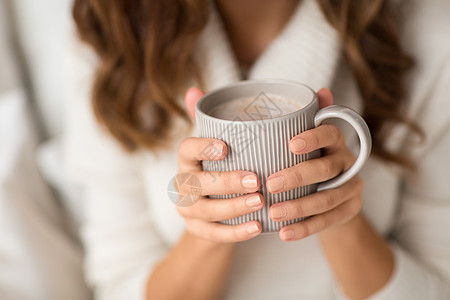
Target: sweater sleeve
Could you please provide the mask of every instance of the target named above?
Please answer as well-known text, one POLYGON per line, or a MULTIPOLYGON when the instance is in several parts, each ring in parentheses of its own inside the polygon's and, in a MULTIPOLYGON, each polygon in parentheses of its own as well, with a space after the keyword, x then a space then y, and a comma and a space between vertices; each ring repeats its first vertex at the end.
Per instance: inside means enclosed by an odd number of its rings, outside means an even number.
MULTIPOLYGON (((423 130, 425 134, 425 141, 418 145, 411 147, 412 157, 417 165, 417 170, 407 173, 404 178, 398 210, 390 240, 395 260, 394 271, 388 283, 379 291, 368 299, 373 300, 395 300, 399 299, 418 300, 450 300, 450 155, 450 89, 447 85, 450 81, 450 50, 435 70, 433 83, 428 92, 423 94, 422 104, 415 115, 415 120, 423 130)), ((337 298, 346 299, 339 286, 336 290, 337 298)))
MULTIPOLYGON (((396 300, 400 299, 417 300, 450 300, 450 163, 449 159, 450 149, 450 122, 441 129, 442 134, 438 135, 427 150, 423 152, 416 160, 420 169, 404 181, 404 189, 395 226, 390 242, 394 253, 395 263, 394 271, 388 283, 379 291, 368 299, 373 300, 396 300)), ((337 286, 336 291, 337 299, 347 299, 337 286)), ((444 111, 447 115, 450 109, 448 104, 444 111)))
MULTIPOLYGON (((426 299, 433 300, 450 299, 450 234, 448 230, 450 226, 450 162, 448 156, 450 152, 450 122, 440 130, 442 134, 436 136, 433 144, 416 159, 419 166, 418 172, 410 175, 404 183, 404 193, 393 235, 394 242, 393 247, 397 263, 395 272, 389 284, 379 294, 374 296, 372 300, 405 299, 426 299)), ((444 107, 447 115, 450 110, 450 106, 444 107)))
POLYGON ((86 251, 85 267, 87 279, 94 289, 96 299, 106 299, 110 300, 121 299, 145 299, 145 291, 147 279, 156 263, 164 256, 166 250, 153 228, 139 181, 135 183, 131 183, 127 186, 113 185, 106 185, 98 187, 90 186, 85 188, 83 198, 84 215, 85 219, 82 228, 82 236, 86 251))
POLYGON ((76 53, 71 59, 73 74, 69 89, 71 100, 67 103, 66 128, 64 140, 64 156, 65 166, 73 181, 79 187, 82 210, 81 235, 85 249, 85 274, 88 282, 94 291, 96 299, 119 300, 119 299, 134 300, 144 299, 147 278, 158 261, 162 259, 168 249, 155 231, 148 209, 141 171, 139 154, 132 155, 124 151, 121 147, 96 121, 91 108, 89 97, 95 60, 89 61, 90 52, 75 42, 74 49, 76 53))
MULTIPOLYGON (((375 300, 407 299, 412 300, 426 299, 431 300, 445 300, 450 299, 450 154, 450 89, 448 84, 450 80, 450 50, 449 43, 443 43, 442 48, 443 54, 436 62, 432 78, 426 92, 420 93, 416 92, 422 99, 416 102, 421 103, 416 111, 414 119, 425 133, 425 139, 421 144, 413 146, 405 145, 405 150, 410 149, 411 155, 417 166, 417 170, 405 173, 400 201, 397 215, 391 237, 396 262, 394 274, 386 286, 370 299, 375 300)), ((422 72, 427 69, 422 67, 422 72)))
POLYGON ((396 263, 393 275, 387 285, 376 294, 372 296, 369 300, 391 300, 400 299, 419 300, 423 299, 434 300, 450 300, 450 164, 448 158, 450 151, 450 124, 441 130, 445 131, 430 149, 420 158, 416 158, 419 165, 420 171, 410 176, 405 183, 405 189, 391 243, 396 263))

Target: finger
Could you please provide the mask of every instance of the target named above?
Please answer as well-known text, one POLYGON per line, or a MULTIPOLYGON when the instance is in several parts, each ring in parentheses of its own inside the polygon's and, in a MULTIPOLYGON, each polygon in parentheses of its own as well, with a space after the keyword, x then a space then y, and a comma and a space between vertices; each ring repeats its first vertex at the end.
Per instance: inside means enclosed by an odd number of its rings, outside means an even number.
POLYGON ((211 161, 223 159, 227 154, 227 148, 226 144, 222 141, 218 139, 208 138, 204 138, 188 137, 181 142, 179 146, 178 153, 179 168, 185 171, 195 169, 199 169, 200 161, 205 160, 211 160, 211 161))
POLYGON ((254 237, 260 234, 262 229, 261 224, 257 221, 252 221, 237 225, 228 225, 212 222, 207 222, 202 220, 196 219, 187 219, 186 224, 187 230, 192 234, 198 237, 208 240, 216 242, 227 242, 227 243, 244 241, 254 237))
POLYGON ((321 88, 317 93, 319 100, 319 109, 329 106, 333 104, 333 96, 330 90, 326 88, 321 88))
POLYGON ((321 214, 313 216, 308 219, 294 224, 288 225, 282 228, 279 233, 280 239, 285 241, 289 241, 301 239, 317 233, 326 229, 346 222, 358 214, 361 208, 361 201, 360 197, 355 197, 348 201, 347 201, 331 210, 321 214))
POLYGON ((316 215, 332 210, 346 201, 362 194, 363 187, 363 183, 359 176, 354 176, 350 181, 335 189, 318 192, 298 199, 290 200, 274 204, 270 207, 269 212, 270 217, 275 221, 279 222, 289 220, 316 215))
POLYGON ((292 138, 289 144, 290 150, 295 154, 301 154, 308 153, 321 148, 326 148, 328 152, 333 152, 338 150, 345 146, 345 138, 341 131, 337 127, 333 125, 325 124, 327 125, 321 125, 316 128, 311 129, 303 132, 297 135, 292 138))
MULTIPOLYGON (((257 175, 249 171, 239 170, 226 172, 222 171, 194 172, 190 173, 197 178, 194 182, 198 182, 197 187, 200 189, 199 194, 204 196, 211 195, 219 195, 252 193, 258 191, 260 185, 260 181, 257 175)), ((181 195, 185 195, 191 193, 191 187, 188 185, 177 186, 178 191, 181 195)))
POLYGON ((289 168, 284 169, 269 176, 266 185, 270 193, 278 193, 290 190, 299 187, 325 181, 335 177, 345 170, 347 164, 351 164, 352 159, 350 153, 346 155, 337 153, 335 154, 327 155, 319 158, 306 161, 289 168))
POLYGON ((177 207, 179 213, 186 218, 196 218, 211 222, 229 219, 241 216, 262 209, 264 205, 264 197, 258 193, 252 193, 229 199, 212 199, 205 197, 200 198, 195 204, 187 207, 177 207))
POLYGON ((186 93, 185 97, 185 101, 187 109, 192 118, 195 119, 195 106, 199 99, 204 95, 203 91, 196 87, 190 87, 186 93))

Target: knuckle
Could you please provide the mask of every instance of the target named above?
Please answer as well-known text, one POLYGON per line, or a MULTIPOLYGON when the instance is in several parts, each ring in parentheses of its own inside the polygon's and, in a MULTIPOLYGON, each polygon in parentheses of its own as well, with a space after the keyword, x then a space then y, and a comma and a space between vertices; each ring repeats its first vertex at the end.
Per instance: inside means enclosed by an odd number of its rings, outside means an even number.
POLYGON ((351 206, 351 211, 353 215, 356 215, 359 211, 360 213, 360 211, 362 207, 362 202, 358 196, 353 202, 351 206))
POLYGON ((325 211, 329 210, 333 207, 334 207, 335 200, 334 193, 330 191, 325 191, 322 196, 322 205, 323 211, 325 211))
POLYGON ((319 225, 318 227, 318 231, 331 227, 332 223, 331 219, 325 216, 322 216, 320 219, 319 225))
POLYGON ((196 205, 191 209, 195 210, 195 211, 194 215, 199 216, 201 216, 204 220, 209 221, 213 221, 213 210, 208 205, 204 205, 207 203, 201 202, 200 201, 196 203, 196 205))
POLYGON ((233 183, 240 177, 236 172, 228 172, 230 173, 226 173, 224 177, 223 175, 223 184, 225 188, 230 189, 233 187, 233 183))
POLYGON ((357 157, 348 147, 345 147, 345 150, 344 155, 347 159, 349 163, 353 164, 356 161, 357 157))
POLYGON ((303 204, 302 202, 298 202, 296 206, 295 210, 297 214, 297 215, 301 217, 306 216, 305 213, 305 208, 304 210, 303 204))
POLYGON ((338 169, 341 171, 348 170, 354 162, 353 161, 349 164, 348 162, 352 161, 350 160, 340 160, 340 162, 338 164, 338 169))
POLYGON ((301 236, 304 237, 310 236, 312 231, 311 229, 311 225, 310 224, 312 223, 305 223, 307 224, 303 224, 305 225, 301 227, 301 236))
POLYGON ((181 154, 185 152, 191 143, 193 138, 192 137, 188 137, 184 139, 180 142, 178 149, 178 153, 181 154))
MULTIPOLYGON (((302 173, 302 169, 298 167, 293 167, 291 170, 293 174, 297 184, 300 185, 304 182, 303 174, 302 173)), ((286 174, 288 175, 290 174, 286 174)), ((288 177, 290 176, 286 176, 288 177)))
POLYGON ((340 130, 334 125, 328 125, 328 128, 331 139, 333 144, 337 143, 341 143, 343 141, 344 137, 340 130))
POLYGON ((203 225, 199 223, 199 220, 188 218, 186 218, 186 228, 188 232, 197 237, 208 238, 208 234, 207 236, 208 231, 208 227, 202 226, 200 225, 203 225))
POLYGON ((327 158, 324 158, 320 160, 319 171, 323 174, 327 176, 331 176, 335 173, 333 171, 335 167, 333 162, 331 159, 327 158))
POLYGON ((314 148, 318 148, 320 145, 320 140, 319 135, 315 134, 309 134, 309 138, 312 145, 314 145, 314 148))
POLYGON ((357 191, 359 195, 362 194, 364 189, 365 185, 364 181, 358 176, 357 179, 357 191))
POLYGON ((351 180, 349 183, 352 187, 352 195, 361 196, 364 190, 364 186, 365 186, 364 182, 359 175, 355 175, 351 180))

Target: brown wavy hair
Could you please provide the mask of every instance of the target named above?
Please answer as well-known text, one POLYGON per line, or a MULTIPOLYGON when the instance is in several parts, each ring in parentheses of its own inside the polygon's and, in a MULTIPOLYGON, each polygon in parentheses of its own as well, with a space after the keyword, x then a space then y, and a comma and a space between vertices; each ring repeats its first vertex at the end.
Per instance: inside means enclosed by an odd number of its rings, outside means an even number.
MULTIPOLYGON (((182 119, 191 127, 191 120, 179 100, 184 93, 189 82, 202 82, 201 71, 192 56, 195 42, 208 20, 210 0, 153 1, 149 0, 74 0, 73 15, 80 38, 94 48, 100 59, 93 86, 92 103, 96 118, 128 150, 133 151, 143 147, 156 152, 171 145, 173 134, 181 125, 175 126, 175 119, 182 119)), ((340 0, 318 0, 322 12, 339 34, 346 59, 353 72, 363 103, 363 115, 372 133, 374 155, 386 161, 410 167, 412 163, 405 154, 389 151, 384 144, 395 124, 405 124, 418 132, 418 128, 402 115, 407 99, 403 81, 406 73, 413 63, 411 57, 404 52, 399 41, 399 30, 389 3, 384 0, 340 0)))

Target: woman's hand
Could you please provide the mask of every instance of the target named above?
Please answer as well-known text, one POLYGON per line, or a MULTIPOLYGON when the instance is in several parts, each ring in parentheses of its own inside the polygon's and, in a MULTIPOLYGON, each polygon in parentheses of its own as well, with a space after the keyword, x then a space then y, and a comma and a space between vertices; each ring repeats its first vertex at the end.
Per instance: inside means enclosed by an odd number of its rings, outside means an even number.
MULTIPOLYGON (((281 239, 285 241, 298 240, 340 224, 347 222, 358 214, 361 208, 361 196, 364 184, 359 176, 356 176, 340 187, 315 193, 304 197, 275 204, 270 207, 269 216, 275 221, 283 221, 310 216, 307 220, 286 226, 281 229, 279 234, 281 239)), ((346 146, 344 137, 338 128, 332 125, 322 125, 316 128, 306 131, 292 138, 289 147, 294 154, 304 154, 322 148, 322 157, 303 162, 295 166, 280 171, 269 176, 266 184, 270 193, 278 193, 286 191, 302 186, 323 182, 336 176, 347 169, 355 162, 356 158, 352 152, 346 146)), ((330 105, 333 101, 331 93, 328 89, 321 89, 318 93, 321 108, 330 105)))
MULTIPOLYGON (((179 145, 178 158, 178 174, 187 174, 197 177, 195 181, 199 183, 199 194, 194 204, 186 207, 177 206, 178 212, 186 219, 187 231, 192 235, 215 242, 235 242, 247 240, 258 235, 261 231, 261 225, 257 220, 238 225, 226 225, 215 222, 240 216, 259 210, 264 206, 264 198, 257 192, 260 186, 260 181, 256 174, 248 171, 214 172, 203 172, 201 162, 203 160, 220 160, 225 158, 227 154, 227 146, 222 140, 207 138, 195 138, 191 137, 186 139, 179 145), (222 195, 234 193, 245 195, 230 199, 209 199, 207 195, 222 195)), ((186 101, 189 112, 193 115, 193 105, 203 94, 199 89, 191 88, 186 95, 186 101)), ((185 184, 177 187, 180 196, 193 195, 189 185, 185 184)))

